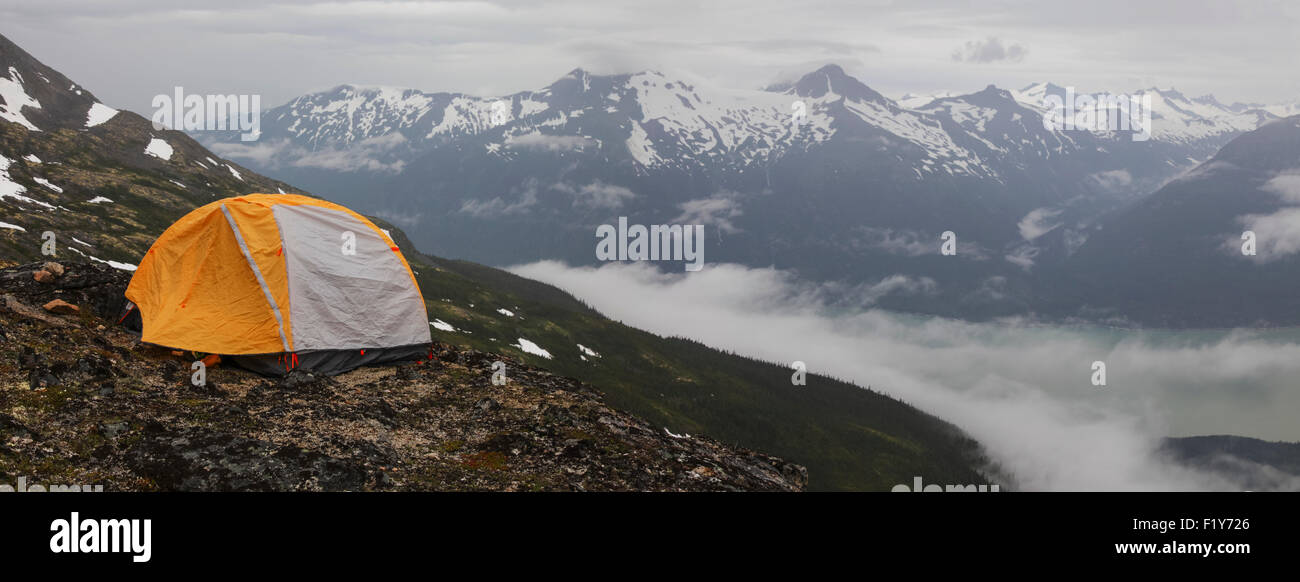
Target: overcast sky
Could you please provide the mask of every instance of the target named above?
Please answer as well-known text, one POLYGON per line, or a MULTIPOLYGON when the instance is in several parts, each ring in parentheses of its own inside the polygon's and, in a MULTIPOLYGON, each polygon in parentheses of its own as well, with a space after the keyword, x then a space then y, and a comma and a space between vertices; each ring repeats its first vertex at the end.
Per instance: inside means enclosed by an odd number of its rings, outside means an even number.
POLYGON ((724 86, 756 88, 833 61, 884 94, 979 90, 990 83, 1013 89, 1041 79, 1090 90, 1128 91, 1152 86, 1173 87, 1192 95, 1211 92, 1224 101, 1300 101, 1300 76, 1294 59, 1300 52, 1300 1, 1092 0, 1088 2, 931 0, 705 1, 528 0, 392 2, 235 0, 195 3, 178 0, 0 0, 0 31, 40 59, 85 86, 110 105, 148 112, 151 97, 179 85, 195 93, 260 93, 267 108, 301 94, 345 83, 399 86, 492 95, 543 87, 577 66, 599 73, 652 69, 698 75, 724 86))

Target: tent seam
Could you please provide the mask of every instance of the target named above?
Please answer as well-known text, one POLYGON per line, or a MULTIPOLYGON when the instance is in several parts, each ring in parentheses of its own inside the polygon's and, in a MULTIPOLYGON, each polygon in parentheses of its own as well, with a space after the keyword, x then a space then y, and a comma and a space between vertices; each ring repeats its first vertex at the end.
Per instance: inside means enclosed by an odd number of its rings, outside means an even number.
POLYGON ((276 320, 279 334, 285 352, 291 351, 285 333, 282 315, 259 268, 254 260, 238 226, 226 205, 222 203, 221 208, 232 230, 238 244, 248 264, 260 286, 276 320))

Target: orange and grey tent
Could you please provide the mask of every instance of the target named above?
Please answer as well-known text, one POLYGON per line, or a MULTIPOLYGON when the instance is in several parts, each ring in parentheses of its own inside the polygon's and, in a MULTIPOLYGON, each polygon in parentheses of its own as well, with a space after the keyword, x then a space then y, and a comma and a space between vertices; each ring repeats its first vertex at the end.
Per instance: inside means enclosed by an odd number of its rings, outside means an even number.
POLYGON ((340 205, 304 196, 283 194, 255 194, 220 200, 198 208, 178 220, 157 239, 140 264, 125 294, 140 310, 143 342, 175 349, 222 355, 259 372, 281 375, 294 367, 333 375, 366 364, 417 358, 427 353, 431 342, 425 306, 413 272, 389 235, 366 218, 340 205))

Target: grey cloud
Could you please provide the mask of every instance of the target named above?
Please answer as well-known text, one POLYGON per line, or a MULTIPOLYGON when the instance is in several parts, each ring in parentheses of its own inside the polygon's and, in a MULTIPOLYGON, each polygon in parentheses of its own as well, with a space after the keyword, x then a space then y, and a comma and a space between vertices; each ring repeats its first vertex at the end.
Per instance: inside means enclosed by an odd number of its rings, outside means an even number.
POLYGON ((1026 214, 1018 224, 1018 228, 1021 235, 1024 240, 1032 240, 1058 227, 1061 223, 1053 223, 1052 219, 1061 213, 1061 210, 1048 208, 1045 207, 1036 209, 1026 214))
POLYGON ((556 190, 571 195, 574 199, 574 206, 594 208, 616 209, 622 207, 625 202, 634 198, 636 193, 625 187, 606 183, 598 181, 578 187, 568 183, 559 183, 552 187, 556 190))
POLYGON ((711 225, 726 233, 735 233, 741 230, 732 221, 743 214, 741 206, 732 193, 721 193, 709 198, 691 200, 677 205, 683 212, 670 222, 684 224, 711 225))
POLYGON ((1157 334, 1125 333, 1103 328, 1034 326, 1014 321, 980 324, 867 310, 847 313, 826 303, 827 292, 781 271, 722 264, 692 274, 664 273, 644 264, 611 264, 596 268, 571 268, 551 261, 512 268, 515 273, 565 288, 609 316, 652 332, 686 336, 719 348, 778 363, 805 360, 809 370, 871 386, 957 424, 986 446, 992 458, 1013 476, 1019 488, 1030 490, 1202 490, 1240 487, 1215 476, 1169 464, 1158 452, 1160 439, 1167 435, 1240 434, 1271 440, 1295 440, 1300 437, 1290 411, 1300 408, 1300 394, 1292 389, 1292 380, 1300 371, 1300 345, 1229 331, 1188 343, 1157 334), (1091 387, 1089 379, 1094 359, 1108 363, 1108 387, 1091 387))
POLYGON ((1094 173, 1088 176, 1100 186, 1110 191, 1119 191, 1129 186, 1134 182, 1129 171, 1122 169, 1113 170, 1094 173))
POLYGON ((968 41, 960 48, 952 53, 952 60, 959 62, 974 63, 988 63, 1004 61, 1019 62, 1025 57, 1027 50, 1019 44, 1013 43, 1005 46, 1002 41, 995 37, 990 37, 985 40, 979 41, 968 41))
POLYGON ((472 199, 464 201, 459 212, 480 218, 490 218, 526 212, 538 203, 538 188, 535 181, 530 180, 519 195, 517 200, 509 201, 502 197, 495 197, 486 200, 472 199))
POLYGON ((1240 233, 1231 233, 1220 249, 1231 256, 1241 257, 1256 263, 1272 262, 1300 252, 1300 168, 1278 173, 1259 188, 1277 196, 1284 206, 1268 214, 1251 214, 1238 217, 1237 221, 1244 229, 1253 231, 1256 236, 1256 256, 1242 256, 1240 233))
POLYGON ((382 172, 396 174, 404 168, 405 163, 399 159, 384 155, 405 144, 407 140, 402 134, 396 132, 370 138, 351 144, 346 148, 328 147, 309 149, 296 146, 285 140, 231 143, 208 143, 211 150, 225 158, 257 162, 272 167, 290 166, 295 167, 309 167, 342 171, 359 171, 382 172))
POLYGON ((1188 9, 1176 0, 1097 0, 1084 12, 1062 4, 1013 0, 993 10, 956 1, 792 3, 722 2, 700 16, 696 4, 680 0, 634 4, 590 0, 411 2, 287 0, 270 3, 242 0, 222 3, 220 11, 158 0, 125 0, 109 4, 87 0, 27 0, 0 3, 4 34, 114 106, 146 112, 150 97, 178 84, 207 93, 259 93, 268 105, 345 82, 380 84, 481 94, 502 94, 545 86, 576 65, 620 73, 647 68, 683 70, 728 87, 761 87, 776 74, 832 59, 842 63, 864 60, 852 69, 868 84, 887 93, 922 92, 953 87, 1020 86, 1043 79, 1043 69, 972 70, 965 59, 995 59, 1000 52, 986 40, 967 42, 996 29, 1004 63, 1018 57, 1028 44, 1047 71, 1070 71, 1067 83, 1126 91, 1136 83, 1180 86, 1197 93, 1214 92, 1222 100, 1271 102, 1297 99, 1294 82, 1276 71, 1288 70, 1287 56, 1299 50, 1296 8, 1285 3, 1250 0, 1188 9), (916 58, 957 47, 960 60, 916 58))
POLYGON ((511 136, 505 145, 509 148, 518 149, 531 149, 549 151, 570 151, 593 145, 595 141, 579 136, 553 135, 538 133, 532 133, 519 136, 511 136))
MULTIPOLYGON (((854 230, 857 237, 848 243, 859 249, 878 251, 901 256, 917 256, 940 253, 941 243, 940 233, 927 233, 915 230, 880 227, 862 226, 854 230)), ((957 237, 957 255, 967 259, 983 261, 990 257, 990 251, 979 244, 965 239, 958 232, 957 237)))

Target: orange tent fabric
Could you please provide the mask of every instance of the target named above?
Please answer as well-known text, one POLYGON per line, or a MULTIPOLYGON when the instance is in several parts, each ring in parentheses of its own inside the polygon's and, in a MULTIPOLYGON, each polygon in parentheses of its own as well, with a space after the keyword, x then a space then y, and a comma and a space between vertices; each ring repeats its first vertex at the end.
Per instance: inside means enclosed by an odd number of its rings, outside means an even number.
POLYGON ((138 266, 125 295, 140 308, 143 342, 179 349, 229 355, 268 354, 331 350, 360 350, 430 343, 425 307, 414 273, 389 235, 366 218, 342 206, 306 196, 282 194, 253 194, 212 202, 185 215, 160 236, 138 266))

